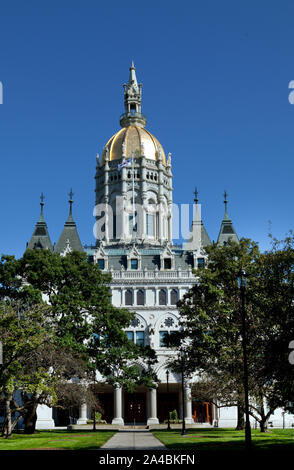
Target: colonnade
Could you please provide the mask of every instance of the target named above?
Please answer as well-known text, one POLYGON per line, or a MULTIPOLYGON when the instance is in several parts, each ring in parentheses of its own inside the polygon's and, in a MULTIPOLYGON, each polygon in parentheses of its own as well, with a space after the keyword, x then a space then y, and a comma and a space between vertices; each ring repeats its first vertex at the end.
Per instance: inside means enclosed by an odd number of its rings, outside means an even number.
MULTIPOLYGON (((146 395, 147 399, 146 407, 147 411, 147 425, 159 424, 157 413, 157 397, 158 393, 157 388, 152 388, 148 390, 146 395)), ((123 391, 122 387, 118 386, 114 388, 114 416, 111 424, 124 425, 123 410, 123 391)), ((192 407, 191 390, 190 386, 185 386, 185 401, 184 418, 186 424, 190 424, 194 423, 192 415, 192 407)), ((77 424, 85 424, 87 420, 87 409, 86 404, 80 405, 80 415, 77 424)), ((179 389, 179 418, 182 419, 182 393, 179 389)))

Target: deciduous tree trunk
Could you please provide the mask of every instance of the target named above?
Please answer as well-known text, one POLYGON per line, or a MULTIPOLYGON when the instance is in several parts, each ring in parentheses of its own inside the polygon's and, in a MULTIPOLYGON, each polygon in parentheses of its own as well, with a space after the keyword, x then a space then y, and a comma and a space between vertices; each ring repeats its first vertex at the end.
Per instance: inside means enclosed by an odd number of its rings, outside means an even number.
POLYGON ((33 434, 35 431, 37 416, 36 410, 38 405, 37 403, 33 403, 32 405, 28 406, 26 413, 24 417, 24 433, 27 434, 33 434))
POLYGON ((236 430, 244 430, 245 426, 244 415, 244 410, 242 406, 238 402, 237 409, 237 423, 236 430))
POLYGON ((260 428, 260 432, 265 432, 263 433, 267 432, 267 424, 268 424, 266 419, 261 419, 259 422, 260 428))
POLYGON ((11 406, 10 406, 12 398, 12 394, 7 394, 5 398, 5 420, 4 425, 2 431, 2 437, 3 435, 6 439, 7 438, 11 437, 12 433, 12 429, 11 410, 11 406))

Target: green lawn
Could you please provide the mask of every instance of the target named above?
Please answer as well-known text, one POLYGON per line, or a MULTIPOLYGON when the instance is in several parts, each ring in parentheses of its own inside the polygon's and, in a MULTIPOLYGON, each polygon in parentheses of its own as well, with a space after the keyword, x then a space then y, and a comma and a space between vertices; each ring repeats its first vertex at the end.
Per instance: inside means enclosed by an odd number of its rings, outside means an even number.
MULTIPOLYGON (((227 428, 195 428, 193 429, 187 429, 187 436, 182 436, 180 429, 168 431, 166 430, 153 430, 152 433, 164 444, 170 449, 179 450, 224 451, 244 450, 244 431, 237 431, 227 428)), ((287 451, 285 452, 294 451, 294 430, 284 429, 272 429, 266 433, 262 433, 258 430, 252 430, 252 441, 254 450, 287 451)))
POLYGON ((47 449, 76 450, 96 450, 115 434, 115 432, 102 430, 95 432, 90 430, 64 431, 63 430, 57 431, 38 431, 33 435, 15 434, 9 439, 0 438, 0 451, 5 450, 14 450, 47 449))

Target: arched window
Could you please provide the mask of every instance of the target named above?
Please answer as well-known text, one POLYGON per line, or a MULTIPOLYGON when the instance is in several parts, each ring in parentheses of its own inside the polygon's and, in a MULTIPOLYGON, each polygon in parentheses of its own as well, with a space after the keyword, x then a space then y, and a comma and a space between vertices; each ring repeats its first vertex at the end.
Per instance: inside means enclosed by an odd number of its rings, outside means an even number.
POLYGON ((148 236, 154 237, 155 231, 155 215, 153 214, 148 214, 147 212, 146 217, 146 232, 148 236))
POLYGON ((160 289, 159 294, 159 305, 167 305, 167 293, 165 289, 160 289))
POLYGON ((125 295, 125 305, 133 305, 133 291, 131 289, 127 289, 129 290, 126 290, 125 295))
POLYGON ((144 291, 145 290, 141 289, 137 291, 137 305, 144 305, 144 291))
POLYGON ((170 304, 172 305, 176 305, 179 299, 178 290, 176 289, 172 289, 170 295, 170 304))

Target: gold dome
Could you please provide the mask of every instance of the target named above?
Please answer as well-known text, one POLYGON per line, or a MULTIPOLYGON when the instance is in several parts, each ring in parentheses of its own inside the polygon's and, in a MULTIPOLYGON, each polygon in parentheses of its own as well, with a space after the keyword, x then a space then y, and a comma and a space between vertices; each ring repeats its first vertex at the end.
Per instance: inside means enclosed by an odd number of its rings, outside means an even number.
POLYGON ((143 146, 145 159, 148 159, 158 161, 159 153, 161 151, 163 165, 167 164, 164 151, 158 140, 149 132, 145 128, 131 125, 121 129, 114 135, 111 138, 107 143, 103 151, 101 162, 102 166, 105 162, 105 157, 106 149, 109 149, 109 161, 120 160, 122 156, 123 145, 125 145, 125 157, 128 158, 134 156, 139 159, 142 155, 142 144, 143 146))

